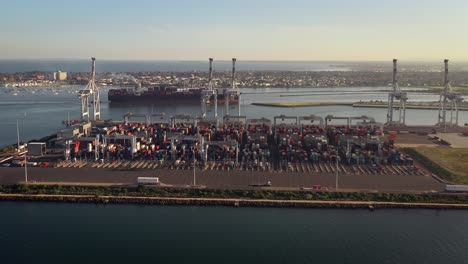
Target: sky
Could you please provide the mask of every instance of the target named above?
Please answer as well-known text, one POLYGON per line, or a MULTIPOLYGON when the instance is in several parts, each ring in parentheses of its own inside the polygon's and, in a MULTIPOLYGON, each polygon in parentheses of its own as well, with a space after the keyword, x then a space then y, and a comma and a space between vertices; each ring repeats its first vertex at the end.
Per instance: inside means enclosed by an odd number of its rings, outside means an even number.
POLYGON ((65 0, 16 0, 0 2, 0 59, 27 59, 88 58, 93 56, 103 59, 136 60, 206 60, 209 56, 219 60, 228 60, 233 57, 243 60, 288 60, 341 61, 386 60, 393 58, 415 61, 437 61, 445 58, 468 62, 468 1, 462 0, 270 0, 84 0, 77 1, 65 0))

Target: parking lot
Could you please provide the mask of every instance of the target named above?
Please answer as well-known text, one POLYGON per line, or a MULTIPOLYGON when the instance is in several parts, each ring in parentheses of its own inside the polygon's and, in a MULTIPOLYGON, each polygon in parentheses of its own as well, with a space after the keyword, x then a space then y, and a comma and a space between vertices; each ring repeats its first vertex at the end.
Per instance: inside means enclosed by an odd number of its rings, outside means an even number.
MULTIPOLYGON (((154 169, 130 168, 132 166, 112 168, 94 168, 87 165, 79 169, 75 168, 28 168, 28 179, 37 183, 43 182, 47 183, 70 184, 135 184, 138 177, 159 177, 161 182, 165 184, 178 186, 189 185, 193 183, 193 169, 169 168, 152 170, 154 169)), ((315 185, 321 185, 333 191, 335 184, 335 173, 316 172, 311 166, 312 172, 307 172, 307 166, 303 167, 306 171, 285 172, 273 171, 274 172, 258 171, 232 170, 224 166, 216 166, 205 170, 196 170, 196 178, 197 184, 204 185, 208 188, 227 188, 236 189, 255 188, 251 185, 262 184, 272 181, 272 188, 287 189, 298 189, 304 187, 311 187, 315 185)), ((439 191, 445 186, 428 175, 414 174, 394 174, 389 171, 405 171, 404 167, 394 167, 384 168, 390 173, 376 174, 370 173, 360 166, 363 171, 356 167, 358 171, 354 172, 349 168, 345 167, 348 172, 339 174, 339 188, 343 190, 399 192, 416 192, 439 191)), ((24 181, 24 168, 0 168, 0 184, 11 184, 24 181)), ((152 165, 145 162, 146 166, 152 165)), ((321 167, 326 171, 326 166, 321 167)))
MULTIPOLYGON (((280 170, 280 172, 289 172, 311 174, 333 174, 348 175, 352 174, 359 175, 367 174, 372 175, 425 175, 426 173, 418 167, 411 165, 353 165, 335 164, 319 163, 315 164, 307 163, 289 163, 285 170, 280 170)), ((193 163, 174 163, 170 162, 142 160, 138 161, 124 161, 107 162, 67 161, 60 162, 54 167, 59 168, 83 168, 85 167, 99 169, 111 169, 115 170, 124 169, 147 170, 161 169, 178 170, 193 170, 193 163)), ((204 171, 239 171, 262 172, 274 172, 271 166, 267 165, 249 166, 246 164, 235 165, 235 162, 209 162, 203 165, 197 165, 197 170, 204 171)))

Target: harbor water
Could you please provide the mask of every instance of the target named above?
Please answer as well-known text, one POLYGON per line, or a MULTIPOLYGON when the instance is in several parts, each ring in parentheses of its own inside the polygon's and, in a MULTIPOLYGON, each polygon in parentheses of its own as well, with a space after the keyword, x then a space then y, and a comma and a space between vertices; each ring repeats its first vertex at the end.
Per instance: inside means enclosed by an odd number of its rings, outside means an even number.
POLYGON ((392 209, 375 211, 346 209, 293 209, 166 206, 111 205, 16 202, 1 202, 0 235, 0 247, 2 251, 2 263, 142 263, 327 263, 465 263, 468 258, 466 247, 468 243, 468 215, 465 211, 412 209, 408 210, 392 209))

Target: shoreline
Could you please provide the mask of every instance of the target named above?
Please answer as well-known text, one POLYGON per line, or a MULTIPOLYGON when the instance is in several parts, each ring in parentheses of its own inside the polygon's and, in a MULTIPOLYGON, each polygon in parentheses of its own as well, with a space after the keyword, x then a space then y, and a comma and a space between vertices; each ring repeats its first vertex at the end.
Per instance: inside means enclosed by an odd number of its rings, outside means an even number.
POLYGON ((468 204, 440 203, 424 203, 402 202, 357 201, 343 201, 337 200, 333 201, 311 200, 285 200, 263 199, 207 198, 187 198, 165 197, 124 196, 94 195, 62 195, 40 194, 0 194, 0 201, 43 202, 89 203, 108 204, 130 204, 184 206, 218 206, 241 207, 257 207, 280 208, 315 208, 370 209, 447 209, 468 210, 468 204))

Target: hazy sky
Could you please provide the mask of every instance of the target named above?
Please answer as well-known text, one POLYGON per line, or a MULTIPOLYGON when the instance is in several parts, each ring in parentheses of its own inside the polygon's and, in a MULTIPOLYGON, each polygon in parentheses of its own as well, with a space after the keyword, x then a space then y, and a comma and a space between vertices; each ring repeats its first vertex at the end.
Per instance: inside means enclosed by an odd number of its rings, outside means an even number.
POLYGON ((59 0, 13 0, 1 2, 0 31, 0 59, 29 58, 87 58, 94 56, 103 59, 205 60, 208 56, 223 60, 235 57, 244 60, 387 60, 394 57, 404 60, 439 60, 446 58, 468 61, 468 0, 256 0, 132 0, 59 0))

